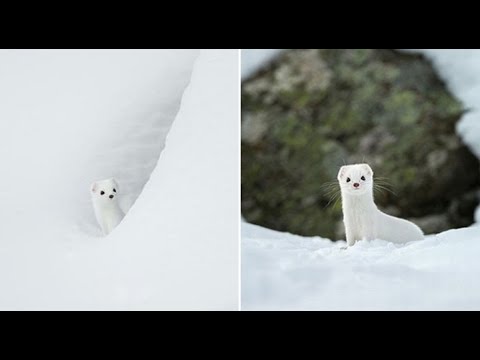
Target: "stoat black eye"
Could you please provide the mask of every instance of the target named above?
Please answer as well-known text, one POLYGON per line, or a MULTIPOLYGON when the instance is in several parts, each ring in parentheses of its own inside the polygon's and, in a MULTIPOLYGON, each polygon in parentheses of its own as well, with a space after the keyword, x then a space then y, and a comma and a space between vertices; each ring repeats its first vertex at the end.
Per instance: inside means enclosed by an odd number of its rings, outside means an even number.
POLYGON ((106 193, 103 191, 101 191, 100 194, 103 195, 106 193))
POLYGON ((364 176, 362 176, 361 179, 363 181, 365 181, 366 180, 364 176))
POLYGON ((350 177, 349 179, 348 177, 346 180, 347 183, 351 181, 350 177))
POLYGON ((116 189, 114 187, 113 192, 116 192, 116 189))

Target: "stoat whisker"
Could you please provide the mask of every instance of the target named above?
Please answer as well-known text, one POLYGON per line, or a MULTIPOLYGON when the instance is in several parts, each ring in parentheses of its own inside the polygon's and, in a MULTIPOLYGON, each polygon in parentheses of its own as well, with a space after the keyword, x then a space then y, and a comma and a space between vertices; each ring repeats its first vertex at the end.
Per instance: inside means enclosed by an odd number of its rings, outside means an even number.
POLYGON ((335 202, 332 207, 335 208, 335 207, 340 199, 341 199, 341 196, 337 197, 337 198, 335 202))
POLYGON ((397 196, 397 194, 392 190, 384 186, 378 184, 374 184, 374 189, 381 189, 386 191, 389 192, 395 196, 397 196))
POLYGON ((387 184, 391 185, 392 184, 388 181, 386 181, 390 179, 384 178, 374 178, 374 180, 373 178, 374 182, 378 182, 387 184))
POLYGON ((328 182, 321 185, 320 188, 322 192, 325 196, 330 196, 335 193, 340 192, 340 188, 337 181, 333 182, 328 182))
POLYGON ((329 191, 333 189, 334 190, 338 190, 340 189, 338 185, 339 184, 335 185, 332 184, 332 185, 322 187, 321 190, 324 191, 329 191))
POLYGON ((331 191, 326 195, 329 196, 330 198, 337 195, 340 195, 340 190, 333 190, 331 191))
POLYGON ((386 180, 382 179, 376 179, 375 177, 374 182, 379 182, 381 183, 392 184, 386 180))
POLYGON ((378 186, 379 187, 383 187, 385 188, 393 191, 394 190, 392 186, 393 185, 382 183, 376 183, 375 182, 374 187, 378 186))
POLYGON ((326 182, 321 185, 320 188, 329 187, 333 187, 331 186, 338 187, 338 181, 332 181, 330 182, 326 182))
POLYGON ((341 195, 341 193, 340 189, 332 189, 329 191, 324 193, 326 197, 332 198, 330 197, 337 195, 341 195))
POLYGON ((341 190, 337 187, 333 187, 329 188, 326 188, 322 189, 322 193, 326 195, 331 194, 329 193, 335 192, 341 190))
POLYGON ((333 194, 328 202, 328 203, 323 207, 326 208, 335 200, 335 202, 333 206, 334 208, 340 198, 340 191, 337 193, 333 194))
POLYGON ((326 197, 328 197, 329 202, 335 197, 340 195, 340 193, 338 192, 333 192, 331 193, 326 195, 326 197))
POLYGON ((393 185, 389 182, 384 179, 388 179, 387 178, 377 177, 379 178, 375 177, 372 179, 374 180, 374 184, 377 184, 390 187, 393 187, 393 185))

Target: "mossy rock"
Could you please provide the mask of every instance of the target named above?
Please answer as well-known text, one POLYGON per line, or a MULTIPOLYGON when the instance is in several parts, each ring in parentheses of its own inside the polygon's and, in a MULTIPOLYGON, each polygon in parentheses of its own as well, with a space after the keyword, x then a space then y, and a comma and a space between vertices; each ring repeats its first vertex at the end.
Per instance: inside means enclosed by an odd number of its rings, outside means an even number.
MULTIPOLYGON (((399 216, 419 219, 436 215, 448 220, 443 228, 462 226, 472 222, 475 199, 469 202, 469 208, 454 206, 466 193, 470 194, 480 187, 479 163, 455 133, 455 125, 463 113, 462 104, 451 94, 435 72, 430 62, 420 55, 408 54, 386 49, 313 49, 286 51, 268 67, 242 84, 242 214, 247 221, 275 229, 309 236, 318 235, 334 239, 343 237, 337 223, 341 220, 341 207, 335 196, 335 180, 338 169, 342 164, 365 161, 371 164, 377 176, 387 178, 382 184, 396 194, 383 189, 375 195, 378 206, 390 209, 399 216)), ((436 225, 427 229, 434 232, 441 229, 436 225)), ((441 222, 429 221, 428 225, 441 222)))

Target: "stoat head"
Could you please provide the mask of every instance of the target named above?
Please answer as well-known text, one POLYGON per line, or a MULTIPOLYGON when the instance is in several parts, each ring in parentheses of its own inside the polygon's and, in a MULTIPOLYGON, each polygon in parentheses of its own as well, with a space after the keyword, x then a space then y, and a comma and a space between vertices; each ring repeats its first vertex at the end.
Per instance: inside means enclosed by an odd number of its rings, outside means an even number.
POLYGON ((373 186, 373 171, 368 164, 356 164, 354 165, 350 165, 342 166, 339 171, 337 178, 339 182, 342 193, 349 194, 357 196, 372 192, 373 186))
POLYGON ((118 184, 114 178, 109 178, 111 179, 107 179, 94 182, 91 186, 91 191, 92 199, 97 202, 105 204, 112 204, 116 202, 118 197, 119 192, 119 188, 118 184))

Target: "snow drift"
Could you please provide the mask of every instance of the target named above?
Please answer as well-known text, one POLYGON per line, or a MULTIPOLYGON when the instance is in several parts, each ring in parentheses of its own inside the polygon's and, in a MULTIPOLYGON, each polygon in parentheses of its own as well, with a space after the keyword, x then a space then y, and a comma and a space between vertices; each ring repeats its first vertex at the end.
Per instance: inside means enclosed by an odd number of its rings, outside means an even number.
POLYGON ((2 50, 0 54, 0 155, 2 170, 0 197, 0 309, 72 309, 76 310, 157 309, 235 309, 237 305, 237 259, 236 226, 231 226, 238 217, 235 175, 238 167, 238 151, 236 147, 238 106, 237 51, 163 50, 2 50), (94 218, 88 187, 92 181, 112 176, 119 181, 126 211, 134 204, 124 221, 109 237, 103 238, 94 218), (218 213, 225 219, 218 223, 218 213))
POLYGON ((307 238, 265 229, 254 225, 242 224, 242 309, 247 310, 480 310, 480 266, 477 255, 480 251, 480 229, 475 227, 450 231, 416 242, 398 245, 379 240, 368 242, 359 242, 354 246, 345 250, 340 249, 346 245, 345 241, 335 242, 320 238, 307 238))

